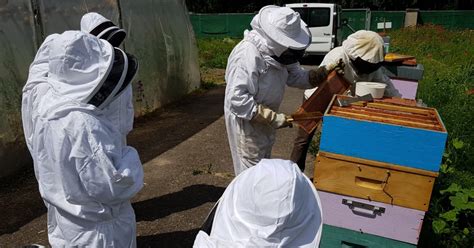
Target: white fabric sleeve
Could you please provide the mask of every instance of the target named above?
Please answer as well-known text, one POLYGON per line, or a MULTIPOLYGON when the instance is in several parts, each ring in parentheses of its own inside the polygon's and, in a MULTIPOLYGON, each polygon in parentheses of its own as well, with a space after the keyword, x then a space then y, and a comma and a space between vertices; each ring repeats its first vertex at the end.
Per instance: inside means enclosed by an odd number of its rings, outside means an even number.
POLYGON ((286 83, 289 87, 293 87, 303 89, 309 89, 313 87, 309 82, 309 71, 302 68, 299 62, 292 64, 286 66, 286 67, 288 71, 288 78, 286 83))
POLYGON ((143 187, 143 168, 136 150, 131 147, 127 146, 122 149, 123 156, 119 161, 114 161, 107 156, 107 153, 100 148, 96 150, 90 160, 86 161, 86 162, 79 172, 80 179, 88 195, 95 200, 99 202, 111 204, 129 200, 143 187))
POLYGON ((257 68, 256 57, 252 58, 241 58, 246 60, 245 63, 239 63, 236 65, 230 65, 228 69, 229 71, 226 79, 229 89, 226 94, 226 98, 230 98, 230 110, 233 114, 242 119, 251 120, 256 113, 257 109, 257 104, 254 97, 257 93, 259 72, 257 68))
POLYGON ((343 54, 341 54, 341 52, 340 48, 336 48, 327 53, 320 64, 320 66, 325 66, 338 63, 339 60, 343 58, 343 54))
MULTIPOLYGON (((133 147, 121 145, 120 136, 112 133, 100 123, 92 119, 86 119, 84 126, 74 126, 69 128, 73 130, 72 137, 71 154, 74 154, 79 180, 88 196, 98 202, 109 204, 117 203, 129 200, 143 187, 143 168, 138 153, 133 147)), ((76 197, 75 192, 69 191, 71 199, 76 197)), ((64 187, 68 187, 69 182, 65 182, 64 187)))

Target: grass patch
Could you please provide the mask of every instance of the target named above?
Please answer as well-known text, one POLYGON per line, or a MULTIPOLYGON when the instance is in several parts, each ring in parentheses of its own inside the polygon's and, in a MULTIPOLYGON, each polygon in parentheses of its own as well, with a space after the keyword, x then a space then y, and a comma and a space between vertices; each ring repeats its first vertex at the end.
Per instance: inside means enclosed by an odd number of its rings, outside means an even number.
POLYGON ((199 52, 199 61, 201 77, 201 90, 207 90, 215 87, 219 85, 225 84, 225 69, 227 64, 227 60, 232 50, 237 44, 240 40, 236 39, 226 38, 201 38, 197 40, 199 52))
POLYGON ((200 68, 216 68, 225 69, 227 64, 227 59, 232 50, 239 41, 240 40, 228 38, 201 38, 197 40, 199 52, 199 60, 200 68))
POLYGON ((424 77, 419 84, 417 97, 421 99, 431 107, 436 108, 440 114, 449 134, 447 147, 439 177, 436 182, 429 211, 426 215, 419 246, 426 247, 469 247, 474 243, 474 121, 474 95, 468 95, 468 91, 474 88, 474 46, 474 32, 469 30, 461 31, 449 31, 437 26, 422 26, 422 27, 402 29, 390 32, 392 38, 391 51, 416 56, 418 62, 424 65, 424 77), (448 188, 454 189, 448 192, 448 188))

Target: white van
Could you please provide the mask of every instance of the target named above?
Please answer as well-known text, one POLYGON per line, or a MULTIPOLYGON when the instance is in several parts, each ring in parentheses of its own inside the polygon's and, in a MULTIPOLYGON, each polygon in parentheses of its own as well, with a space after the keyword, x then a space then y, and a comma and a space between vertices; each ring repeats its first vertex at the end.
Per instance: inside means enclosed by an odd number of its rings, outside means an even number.
POLYGON ((337 31, 340 26, 340 14, 341 10, 340 5, 324 3, 297 3, 293 4, 287 4, 284 6, 291 8, 300 14, 301 18, 305 21, 312 35, 312 40, 310 45, 306 50, 307 55, 324 55, 338 45, 337 36, 337 31))

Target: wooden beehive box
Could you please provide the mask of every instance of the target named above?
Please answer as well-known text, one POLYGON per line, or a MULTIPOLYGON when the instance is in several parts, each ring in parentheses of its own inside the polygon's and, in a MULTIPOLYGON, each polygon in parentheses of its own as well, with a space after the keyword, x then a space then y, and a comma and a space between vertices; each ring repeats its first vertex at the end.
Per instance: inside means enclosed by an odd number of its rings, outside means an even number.
POLYGON ((360 198, 372 201, 380 202, 398 206, 426 211, 428 210, 431 195, 435 179, 439 174, 434 172, 369 160, 351 157, 338 154, 329 153, 320 151, 317 157, 314 172, 314 184, 317 189, 328 192, 360 198))
POLYGON ((326 192, 319 190, 318 193, 321 200, 324 224, 356 231, 402 241, 417 245, 425 213, 423 211, 401 207, 389 204, 372 201, 326 192))
POLYGON ((329 225, 324 224, 321 237, 320 248, 416 248, 416 245, 411 244, 391 239, 369 234, 358 231, 351 230, 343 228, 336 227, 329 225))
POLYGON ((416 99, 417 90, 418 86, 418 81, 422 80, 424 69, 423 64, 418 64, 415 66, 410 66, 402 65, 394 63, 389 63, 382 66, 382 71, 390 78, 395 89, 397 89, 403 98, 410 99, 416 99))
POLYGON ((323 120, 323 125, 320 146, 321 151, 329 152, 359 158, 378 161, 437 172, 440 166, 445 147, 447 132, 436 109, 428 108, 405 106, 392 103, 380 102, 369 103, 365 106, 338 107, 336 103, 336 97, 346 97, 344 96, 334 96, 330 105, 326 111, 323 120))
MULTIPOLYGON (((318 87, 314 93, 310 96, 294 114, 300 114, 314 112, 318 112, 322 113, 326 110, 335 94, 342 94, 350 88, 351 84, 342 76, 333 71, 329 74, 327 79, 320 85, 318 87)), ((304 129, 307 133, 311 133, 317 126, 320 120, 321 119, 316 120, 302 121, 298 123, 302 129, 304 129)))

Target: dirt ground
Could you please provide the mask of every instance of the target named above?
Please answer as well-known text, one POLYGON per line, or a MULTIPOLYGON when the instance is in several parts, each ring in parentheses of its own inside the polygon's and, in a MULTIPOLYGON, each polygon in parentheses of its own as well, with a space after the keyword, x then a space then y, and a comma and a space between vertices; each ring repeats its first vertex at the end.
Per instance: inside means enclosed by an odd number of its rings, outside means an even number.
MULTIPOLYGON (((137 120, 128 139, 129 143, 139 151, 145 169, 145 184, 142 190, 133 200, 137 223, 137 241, 139 247, 191 247, 195 236, 213 204, 217 201, 233 177, 233 170, 223 117, 224 86, 220 86, 210 90, 185 97, 184 99, 137 120)), ((39 195, 35 179, 31 167, 13 182, 4 184, 0 189, 0 207, 3 217, 0 223, 0 247, 18 247, 33 243, 47 245, 46 210, 39 195)), ((287 129, 277 131, 277 141, 273 150, 273 157, 289 158, 296 129, 287 129)), ((288 89, 280 111, 290 114, 295 111, 302 99, 302 90, 288 89)), ((307 175, 311 175, 313 159, 310 155, 307 164, 307 175)))
POLYGON ((225 69, 215 68, 204 68, 206 69, 201 69, 201 81, 204 82, 211 82, 217 84, 224 84, 225 82, 225 69))

